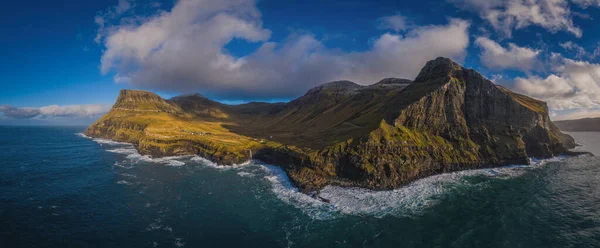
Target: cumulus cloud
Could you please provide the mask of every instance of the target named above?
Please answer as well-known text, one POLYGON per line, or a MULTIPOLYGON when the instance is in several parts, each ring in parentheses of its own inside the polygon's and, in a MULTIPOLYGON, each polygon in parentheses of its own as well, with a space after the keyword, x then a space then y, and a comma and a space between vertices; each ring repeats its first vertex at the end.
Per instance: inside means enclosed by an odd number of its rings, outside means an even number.
POLYGON ((380 18, 380 24, 379 28, 382 29, 386 29, 393 30, 397 32, 406 30, 408 27, 407 22, 407 18, 404 16, 400 14, 395 14, 397 15, 387 16, 380 18))
MULTIPOLYGON (((568 98, 576 94, 574 86, 566 79, 556 75, 552 74, 545 78, 541 78, 536 76, 530 77, 526 79, 520 77, 515 79, 515 89, 519 91, 535 97, 546 99, 561 99, 568 98)), ((557 107, 561 109, 565 107, 557 107)))
MULTIPOLYGON (((566 0, 447 0, 464 9, 476 12, 480 17, 488 22, 495 29, 501 32, 507 37, 511 37, 514 29, 522 29, 533 25, 543 27, 551 32, 564 31, 571 33, 577 37, 582 37, 582 30, 574 24, 572 18, 574 14, 571 12, 569 4, 566 0)), ((590 0, 579 0, 585 2, 590 0)))
POLYGON ((52 105, 38 108, 22 107, 17 107, 6 105, 0 107, 0 112, 3 116, 11 118, 20 119, 45 118, 92 118, 97 117, 109 111, 111 105, 96 105, 92 104, 90 105, 70 105, 64 106, 52 105))
MULTIPOLYGON (((345 79, 367 84, 375 82, 386 77, 397 77, 414 78, 426 61, 439 56, 446 56, 460 61, 464 59, 469 42, 469 22, 452 18, 447 25, 413 27, 400 34, 387 33, 375 38, 369 50, 360 52, 342 52, 338 49, 327 47, 311 33, 293 33, 281 42, 270 41, 271 31, 263 28, 261 16, 253 0, 191 0, 177 2, 173 9, 145 18, 133 18, 141 21, 137 24, 117 22, 111 26, 100 26, 99 35, 105 49, 101 59, 101 69, 103 73, 116 73, 115 80, 137 87, 183 92, 200 91, 232 99, 238 98, 291 97, 303 93, 306 89, 328 81, 345 79), (260 44, 258 48, 241 57, 236 57, 227 52, 226 45, 234 39, 260 44)), ((392 29, 400 31, 402 27, 398 17, 394 17, 392 29)))
POLYGON ((531 71, 539 63, 538 58, 540 51, 528 48, 518 46, 512 43, 508 43, 508 47, 506 48, 494 41, 485 37, 479 37, 475 40, 475 44, 482 49, 482 53, 480 55, 481 62, 487 67, 491 69, 503 70, 504 69, 515 69, 525 71, 531 71))
POLYGON ((526 78, 516 78, 514 83, 514 89, 522 93, 547 101, 550 107, 554 110, 562 111, 569 110, 586 110, 600 108, 600 64, 596 64, 585 61, 567 59, 557 54, 552 55, 553 64, 552 69, 555 73, 543 78, 534 76, 526 78))

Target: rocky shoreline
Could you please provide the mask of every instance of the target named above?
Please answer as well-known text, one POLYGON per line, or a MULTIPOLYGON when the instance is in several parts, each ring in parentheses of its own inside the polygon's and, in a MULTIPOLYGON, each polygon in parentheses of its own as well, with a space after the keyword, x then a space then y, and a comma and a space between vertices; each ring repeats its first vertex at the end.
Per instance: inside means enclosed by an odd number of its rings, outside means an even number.
POLYGON ((369 86, 361 86, 348 81, 332 82, 312 89, 303 96, 288 103, 252 103, 241 105, 225 105, 196 94, 165 100, 147 91, 123 90, 112 110, 85 131, 88 136, 132 143, 141 154, 155 156, 197 155, 221 165, 238 164, 251 159, 258 159, 284 168, 293 183, 304 192, 317 191, 327 185, 376 189, 392 189, 431 175, 462 170, 496 167, 512 164, 528 164, 530 157, 547 158, 569 153, 575 145, 573 138, 561 132, 550 120, 546 103, 516 93, 494 84, 473 70, 467 69, 448 59, 438 58, 427 63, 415 80, 387 79, 369 86))

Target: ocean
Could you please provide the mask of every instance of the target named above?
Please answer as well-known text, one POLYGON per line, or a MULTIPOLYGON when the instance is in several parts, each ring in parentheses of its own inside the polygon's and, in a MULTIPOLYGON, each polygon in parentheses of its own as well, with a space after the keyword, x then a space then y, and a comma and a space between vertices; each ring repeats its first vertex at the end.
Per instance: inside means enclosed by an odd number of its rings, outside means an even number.
MULTIPOLYGON (((381 191, 327 187, 322 192, 322 196, 331 200, 330 205, 297 192, 281 168, 256 161, 230 167, 220 166, 195 156, 176 157, 155 159, 139 155, 130 144, 88 138, 81 134, 86 127, 37 127, 1 126, 0 134, 0 247, 544 247, 600 247, 600 159, 591 156, 563 157, 536 161, 530 166, 519 165, 438 175, 420 180, 397 190, 381 191)), ((583 146, 577 149, 600 153, 600 133, 571 133, 583 146)))

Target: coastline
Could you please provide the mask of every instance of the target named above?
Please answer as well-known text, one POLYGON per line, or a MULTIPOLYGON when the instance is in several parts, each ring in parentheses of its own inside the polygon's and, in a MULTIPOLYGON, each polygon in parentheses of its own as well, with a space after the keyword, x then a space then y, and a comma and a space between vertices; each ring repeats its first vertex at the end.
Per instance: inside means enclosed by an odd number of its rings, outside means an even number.
MULTIPOLYGON (((213 168, 225 170, 238 168, 254 164, 265 165, 279 168, 283 172, 293 188, 301 193, 317 200, 324 201, 320 198, 321 191, 328 187, 338 187, 346 189, 356 189, 373 191, 378 192, 394 191, 408 186, 421 180, 442 175, 446 175, 458 173, 465 173, 498 169, 528 168, 535 167, 548 161, 562 160, 573 157, 588 155, 594 157, 593 153, 585 151, 576 151, 570 150, 554 157, 546 158, 529 158, 527 163, 520 163, 517 161, 513 163, 508 162, 501 165, 486 164, 475 168, 468 168, 442 172, 418 178, 394 188, 376 188, 364 187, 342 183, 336 183, 328 184, 319 189, 301 189, 297 184, 289 175, 284 166, 272 164, 259 159, 250 159, 243 163, 227 165, 228 164, 220 164, 207 158, 202 157, 197 154, 170 156, 154 156, 147 154, 141 154, 139 149, 132 143, 116 141, 111 139, 100 138, 87 136, 83 133, 77 133, 78 136, 88 139, 90 139, 99 144, 116 145, 128 145, 135 149, 136 156, 145 161, 154 163, 165 164, 165 161, 176 161, 179 159, 189 158, 194 161, 200 161, 213 168)), ((108 152, 119 153, 115 151, 107 150, 108 152)), ((175 165, 180 166, 185 164, 175 165)))

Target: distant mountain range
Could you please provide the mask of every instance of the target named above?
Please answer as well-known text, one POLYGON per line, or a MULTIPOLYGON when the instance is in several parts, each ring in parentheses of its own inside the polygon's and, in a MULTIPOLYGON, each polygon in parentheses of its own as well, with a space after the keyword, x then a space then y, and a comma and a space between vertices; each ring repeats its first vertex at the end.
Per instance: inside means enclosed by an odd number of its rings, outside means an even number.
POLYGON ((555 122, 556 126, 560 128, 562 131, 571 132, 600 132, 600 118, 584 118, 584 119, 557 121, 555 122))
POLYGON ((574 140, 561 132, 550 120, 546 103, 516 93, 492 83, 474 70, 466 69, 447 58, 438 58, 427 63, 415 80, 388 78, 367 87, 348 81, 331 82, 309 90, 305 95, 287 103, 251 103, 240 105, 225 105, 198 94, 181 96, 166 100, 150 92, 133 90, 123 90, 111 111, 87 129, 86 135, 133 143, 142 154, 161 156, 196 154, 218 163, 228 165, 254 159, 281 166, 300 189, 306 192, 317 190, 327 185, 354 186, 381 189, 394 188, 423 177, 445 172, 528 162, 530 157, 547 158, 566 152, 574 146, 574 140))

